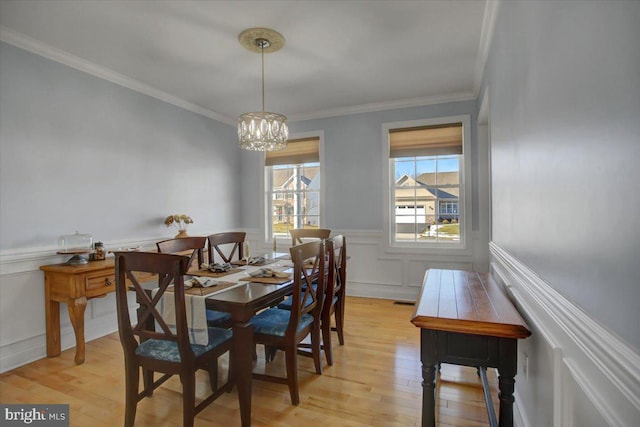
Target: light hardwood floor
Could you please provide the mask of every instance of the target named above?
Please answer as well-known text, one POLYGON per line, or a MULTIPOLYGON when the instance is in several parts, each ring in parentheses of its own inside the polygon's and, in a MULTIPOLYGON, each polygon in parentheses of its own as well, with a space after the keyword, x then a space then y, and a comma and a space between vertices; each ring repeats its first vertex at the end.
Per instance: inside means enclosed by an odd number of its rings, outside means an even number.
MULTIPOLYGON (((396 427, 419 426, 421 419, 421 376, 419 356, 419 330, 409 322, 414 306, 398 304, 388 300, 349 297, 346 304, 345 345, 340 347, 333 333, 334 366, 324 366, 323 375, 315 375, 311 358, 299 357, 300 406, 291 406, 287 385, 253 381, 252 426, 294 427, 310 425, 363 427, 367 426, 396 427)), ((73 364, 74 349, 64 351, 60 357, 40 360, 0 375, 0 403, 70 403, 70 426, 110 427, 123 425, 124 403, 124 373, 122 352, 117 333, 87 343, 85 364, 73 364)), ((481 384, 473 368, 442 365, 438 395, 437 417, 439 426, 477 427, 488 425, 481 384)), ((138 404, 136 426, 181 426, 180 380, 173 378, 159 388, 151 399, 145 399, 138 404)), ((196 417, 196 426, 240 426, 237 395, 235 390, 215 401, 196 417)), ((280 351, 275 360, 266 366, 269 372, 284 372, 283 356, 280 351)), ((197 396, 203 396, 209 389, 206 373, 199 371, 197 396)), ((489 370, 493 401, 497 411, 497 383, 495 371, 489 370)), ((256 370, 265 370, 262 348, 258 347, 256 370)), ((221 372, 226 372, 227 359, 221 359, 221 372)))

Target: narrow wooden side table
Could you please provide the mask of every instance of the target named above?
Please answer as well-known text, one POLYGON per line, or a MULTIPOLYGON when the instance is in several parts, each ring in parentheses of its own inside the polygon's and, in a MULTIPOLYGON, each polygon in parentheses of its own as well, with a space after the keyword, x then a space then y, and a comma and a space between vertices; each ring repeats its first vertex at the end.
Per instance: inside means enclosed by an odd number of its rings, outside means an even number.
POLYGON ((421 329, 421 353, 423 385, 422 427, 436 427, 435 409, 437 373, 441 362, 476 367, 482 380, 490 426, 513 427, 513 396, 517 364, 517 340, 525 338, 531 334, 521 316, 502 290, 487 273, 431 269, 426 272, 423 285, 412 320, 413 324, 421 329), (496 421, 486 376, 486 367, 498 368, 499 383, 500 415, 496 421))
POLYGON ((55 357, 61 354, 60 321, 60 313, 59 306, 61 302, 67 304, 69 317, 75 333, 76 345, 75 364, 82 364, 85 359, 84 316, 87 300, 105 296, 109 293, 115 291, 115 269, 113 258, 102 261, 93 261, 83 265, 58 264, 41 266, 40 269, 44 271, 45 287, 46 343, 47 357, 55 357))
MULTIPOLYGON (((104 297, 108 294, 115 291, 115 266, 113 257, 106 260, 94 261, 80 265, 57 264, 41 266, 40 269, 44 271, 45 287, 46 343, 47 358, 59 356, 61 352, 60 321, 60 311, 59 306, 61 302, 67 305, 70 320, 74 330, 76 345, 75 363, 80 364, 85 361, 84 315, 88 299, 104 297)), ((149 275, 149 280, 153 277, 149 275)))

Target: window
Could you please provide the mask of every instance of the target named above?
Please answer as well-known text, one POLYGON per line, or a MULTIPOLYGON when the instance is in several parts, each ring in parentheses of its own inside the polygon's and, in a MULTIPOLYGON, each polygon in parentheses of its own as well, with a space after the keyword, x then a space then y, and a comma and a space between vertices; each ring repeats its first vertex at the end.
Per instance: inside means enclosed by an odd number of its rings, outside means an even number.
POLYGON ((389 186, 385 193, 389 211, 387 225, 391 246, 442 247, 460 247, 464 245, 465 228, 464 155, 465 126, 468 126, 468 118, 456 117, 457 120, 441 119, 406 122, 385 125, 389 165, 388 170, 389 186))
POLYGON ((320 175, 319 137, 289 140, 284 150, 266 153, 265 162, 265 168, 267 188, 266 206, 267 240, 273 237, 282 238, 289 238, 289 230, 300 228, 320 228, 321 186, 320 175))

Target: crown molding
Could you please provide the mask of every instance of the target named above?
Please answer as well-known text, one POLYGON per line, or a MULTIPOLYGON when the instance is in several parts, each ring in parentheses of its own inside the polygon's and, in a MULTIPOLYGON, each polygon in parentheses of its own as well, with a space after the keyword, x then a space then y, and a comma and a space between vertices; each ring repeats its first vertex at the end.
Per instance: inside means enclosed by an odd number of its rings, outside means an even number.
POLYGON ((291 122, 342 116, 372 112, 424 106, 438 104, 453 102, 470 101, 476 100, 477 96, 472 92, 462 92, 449 94, 424 97, 412 98, 387 102, 371 103, 332 109, 322 110, 315 112, 306 113, 294 115, 288 115, 288 121, 291 122))
POLYGON ((485 8, 479 44, 478 55, 474 75, 473 92, 477 98, 478 96, 484 73, 485 66, 487 61, 494 32, 500 0, 487 0, 485 8))
MULTIPOLYGON (((191 112, 208 117, 219 122, 233 126, 237 123, 236 118, 221 114, 210 110, 177 97, 122 74, 69 53, 1 25, 0 26, 0 41, 4 42, 43 57, 143 94, 147 95, 191 112)), ((357 105, 300 114, 288 115, 288 121, 293 122, 334 117, 380 111, 417 107, 453 102, 477 100, 477 91, 463 92, 391 101, 357 105)), ((490 4, 496 0, 489 0, 490 4)))
POLYGON ((49 45, 8 28, 0 25, 0 41, 7 43, 14 46, 70 67, 135 91, 163 101, 178 107, 229 125, 236 126, 236 119, 207 109, 174 96, 134 79, 49 45))

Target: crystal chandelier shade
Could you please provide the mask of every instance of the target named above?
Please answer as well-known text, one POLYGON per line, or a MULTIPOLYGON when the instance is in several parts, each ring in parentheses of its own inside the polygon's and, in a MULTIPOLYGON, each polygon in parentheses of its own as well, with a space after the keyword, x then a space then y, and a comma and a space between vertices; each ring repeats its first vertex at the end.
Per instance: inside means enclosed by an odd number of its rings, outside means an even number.
POLYGON ((286 115, 264 111, 264 53, 274 52, 280 49, 284 44, 284 36, 272 30, 264 28, 253 28, 243 31, 238 37, 241 45, 254 52, 260 52, 262 57, 262 111, 244 113, 239 116, 237 128, 238 136, 238 143, 242 149, 256 151, 277 151, 285 148, 288 137, 288 128, 286 115))
POLYGON ((238 123, 238 142, 241 148, 246 150, 261 151, 277 151, 285 148, 288 137, 288 131, 287 118, 283 115, 275 113, 261 111, 263 112, 250 112, 240 115, 238 123))

